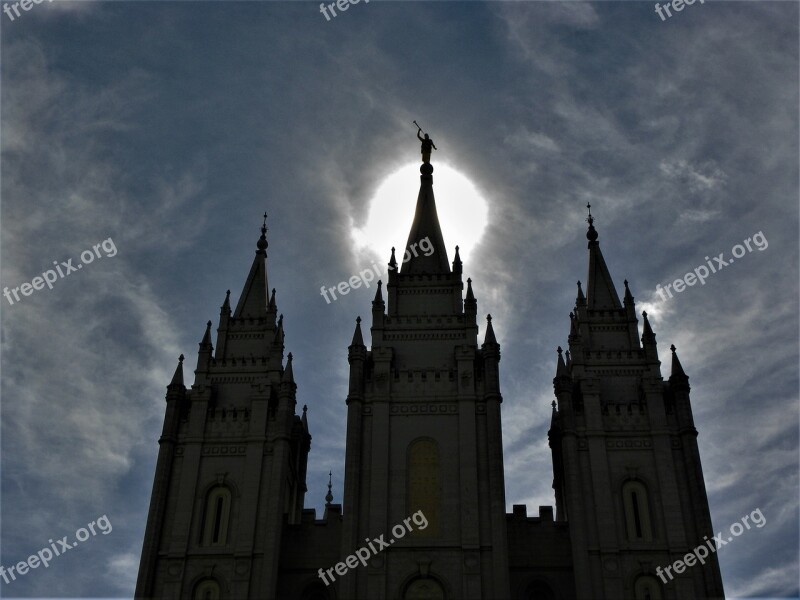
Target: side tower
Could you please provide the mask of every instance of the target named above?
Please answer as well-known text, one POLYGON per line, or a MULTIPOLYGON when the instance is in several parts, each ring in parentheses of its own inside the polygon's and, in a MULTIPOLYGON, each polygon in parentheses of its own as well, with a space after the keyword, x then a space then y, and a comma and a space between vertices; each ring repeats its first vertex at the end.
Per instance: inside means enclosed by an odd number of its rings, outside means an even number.
POLYGON ((382 534, 394 540, 390 547, 373 556, 367 566, 355 568, 338 578, 339 598, 376 600, 421 598, 470 600, 509 597, 499 380, 500 351, 489 317, 483 345, 478 346, 477 303, 468 279, 465 299, 462 266, 457 247, 451 270, 442 236, 433 195, 433 167, 426 161, 421 167, 421 184, 406 253, 399 273, 394 248, 390 259, 386 306, 380 282, 372 305, 371 350, 365 347, 359 317, 348 356, 350 364, 342 546, 343 558, 382 534), (392 530, 420 510, 429 524, 423 530, 412 524, 413 531, 400 539, 392 530))
POLYGON ((581 599, 635 599, 639 600, 725 598, 716 553, 711 553, 704 565, 697 564, 668 580, 659 571, 714 537, 689 396, 689 383, 673 347, 671 375, 666 383, 662 377, 655 336, 644 312, 640 346, 634 299, 625 280, 624 300, 620 301, 602 255, 592 217, 589 212, 589 272, 585 297, 579 281, 575 310, 570 315, 569 349, 564 358, 560 346, 554 383, 557 405, 549 435, 553 458, 557 519, 569 521, 577 597, 581 599))
POLYGON ((183 355, 167 390, 165 416, 135 596, 139 598, 170 598, 214 600, 222 598, 274 598, 283 524, 300 522, 305 491, 306 465, 311 440, 304 407, 302 417, 297 415, 291 353, 284 366, 284 334, 282 314, 278 319, 274 291, 267 301, 266 214, 256 254, 236 309, 231 313, 229 290, 220 311, 216 352, 212 345, 210 320, 199 348, 194 384, 187 391, 183 378, 183 355))

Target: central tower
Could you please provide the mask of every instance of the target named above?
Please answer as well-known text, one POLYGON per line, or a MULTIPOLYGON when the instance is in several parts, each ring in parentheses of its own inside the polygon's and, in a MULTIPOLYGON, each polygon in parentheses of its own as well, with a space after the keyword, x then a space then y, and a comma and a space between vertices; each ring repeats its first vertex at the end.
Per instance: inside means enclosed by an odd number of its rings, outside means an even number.
POLYGON ((433 166, 427 161, 421 165, 421 182, 415 215, 401 267, 392 248, 386 291, 388 308, 380 281, 372 305, 371 350, 365 346, 359 317, 349 350, 350 376, 349 381, 342 556, 350 554, 369 540, 383 534, 388 542, 393 527, 421 510, 429 526, 413 531, 371 559, 366 567, 351 570, 338 581, 341 598, 396 599, 457 597, 465 600, 509 597, 507 545, 498 366, 501 353, 488 315, 484 343, 478 346, 477 303, 468 278, 465 298, 461 262, 457 245, 451 269, 439 222, 433 190, 433 166))

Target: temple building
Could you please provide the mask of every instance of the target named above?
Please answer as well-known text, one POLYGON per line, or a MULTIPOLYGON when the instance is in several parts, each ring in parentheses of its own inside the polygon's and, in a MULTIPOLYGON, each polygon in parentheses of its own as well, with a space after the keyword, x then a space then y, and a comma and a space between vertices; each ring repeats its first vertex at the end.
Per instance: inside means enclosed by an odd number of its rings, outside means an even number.
POLYGON ((664 379, 655 335, 644 312, 640 329, 632 294, 625 280, 622 302, 605 263, 591 213, 588 220, 588 276, 565 326, 568 350, 557 349, 549 443, 552 454, 555 507, 543 506, 532 516, 522 504, 506 509, 499 367, 501 354, 490 316, 480 319, 472 280, 464 280, 457 246, 450 262, 438 220, 428 148, 408 246, 427 237, 435 250, 398 265, 393 248, 386 285, 379 284, 372 302, 368 341, 360 317, 346 352, 350 370, 348 395, 341 403, 347 422, 343 504, 332 504, 330 495, 323 515, 304 507, 311 436, 306 406, 298 394, 291 353, 285 356, 283 319, 268 283, 266 224, 256 244, 255 258, 234 310, 228 291, 221 308, 214 341, 210 320, 201 341, 191 387, 185 384, 182 355, 167 390, 164 420, 136 590, 136 598, 299 600, 682 600, 725 597, 716 553, 665 583, 656 573, 714 537, 690 402, 688 378, 672 346, 668 379, 664 379), (355 566, 346 560, 383 533, 388 543, 355 566), (421 512, 427 524, 391 538, 394 527, 421 512))

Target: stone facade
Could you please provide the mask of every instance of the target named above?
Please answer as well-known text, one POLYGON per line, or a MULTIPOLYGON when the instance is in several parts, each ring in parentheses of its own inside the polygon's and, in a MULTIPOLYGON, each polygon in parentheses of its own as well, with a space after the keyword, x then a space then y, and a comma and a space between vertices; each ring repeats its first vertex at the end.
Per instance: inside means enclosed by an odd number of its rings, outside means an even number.
POLYGON ((268 298, 265 225, 238 306, 232 312, 228 293, 221 309, 214 351, 210 321, 200 345, 194 383, 186 389, 181 359, 166 393, 166 411, 136 592, 136 598, 307 600, 457 600, 676 599, 725 598, 716 555, 664 585, 656 576, 656 567, 670 564, 713 535, 692 416, 688 381, 673 347, 670 380, 662 378, 655 337, 644 314, 642 338, 628 284, 621 304, 602 256, 591 216, 589 220, 589 274, 585 296, 581 284, 570 321, 569 351, 558 350, 550 440, 556 507, 539 507, 539 517, 529 517, 523 505, 506 514, 499 379, 500 348, 488 316, 485 337, 479 345, 477 307, 471 280, 464 282, 458 248, 451 264, 442 238, 433 191, 433 166, 423 163, 416 212, 407 248, 426 239, 432 252, 417 253, 398 266, 393 249, 386 289, 379 283, 372 305, 370 349, 364 343, 360 318, 348 350, 350 367, 343 507, 329 501, 321 519, 304 506, 307 462, 311 439, 305 409, 298 415, 291 353, 284 359, 283 318, 278 315, 274 289, 268 298), (384 533, 388 547, 345 569, 345 559, 384 533), (422 514, 426 526, 410 518, 422 514))

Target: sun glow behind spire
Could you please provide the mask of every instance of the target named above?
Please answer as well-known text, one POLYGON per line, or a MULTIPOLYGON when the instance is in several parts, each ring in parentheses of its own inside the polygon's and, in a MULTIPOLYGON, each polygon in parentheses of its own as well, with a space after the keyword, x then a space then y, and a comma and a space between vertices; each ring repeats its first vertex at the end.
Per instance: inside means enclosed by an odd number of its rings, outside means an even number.
MULTIPOLYGON (((398 259, 402 260, 403 249, 410 231, 420 187, 419 163, 409 163, 386 177, 380 185, 370 201, 367 221, 362 228, 354 228, 351 233, 359 249, 366 248, 377 253, 381 260, 388 259, 393 246, 398 249, 398 259)), ((488 205, 471 181, 461 173, 446 164, 434 163, 433 186, 439 220, 450 261, 454 258, 455 246, 459 244, 461 260, 467 263, 472 251, 479 242, 487 225, 488 205)))

